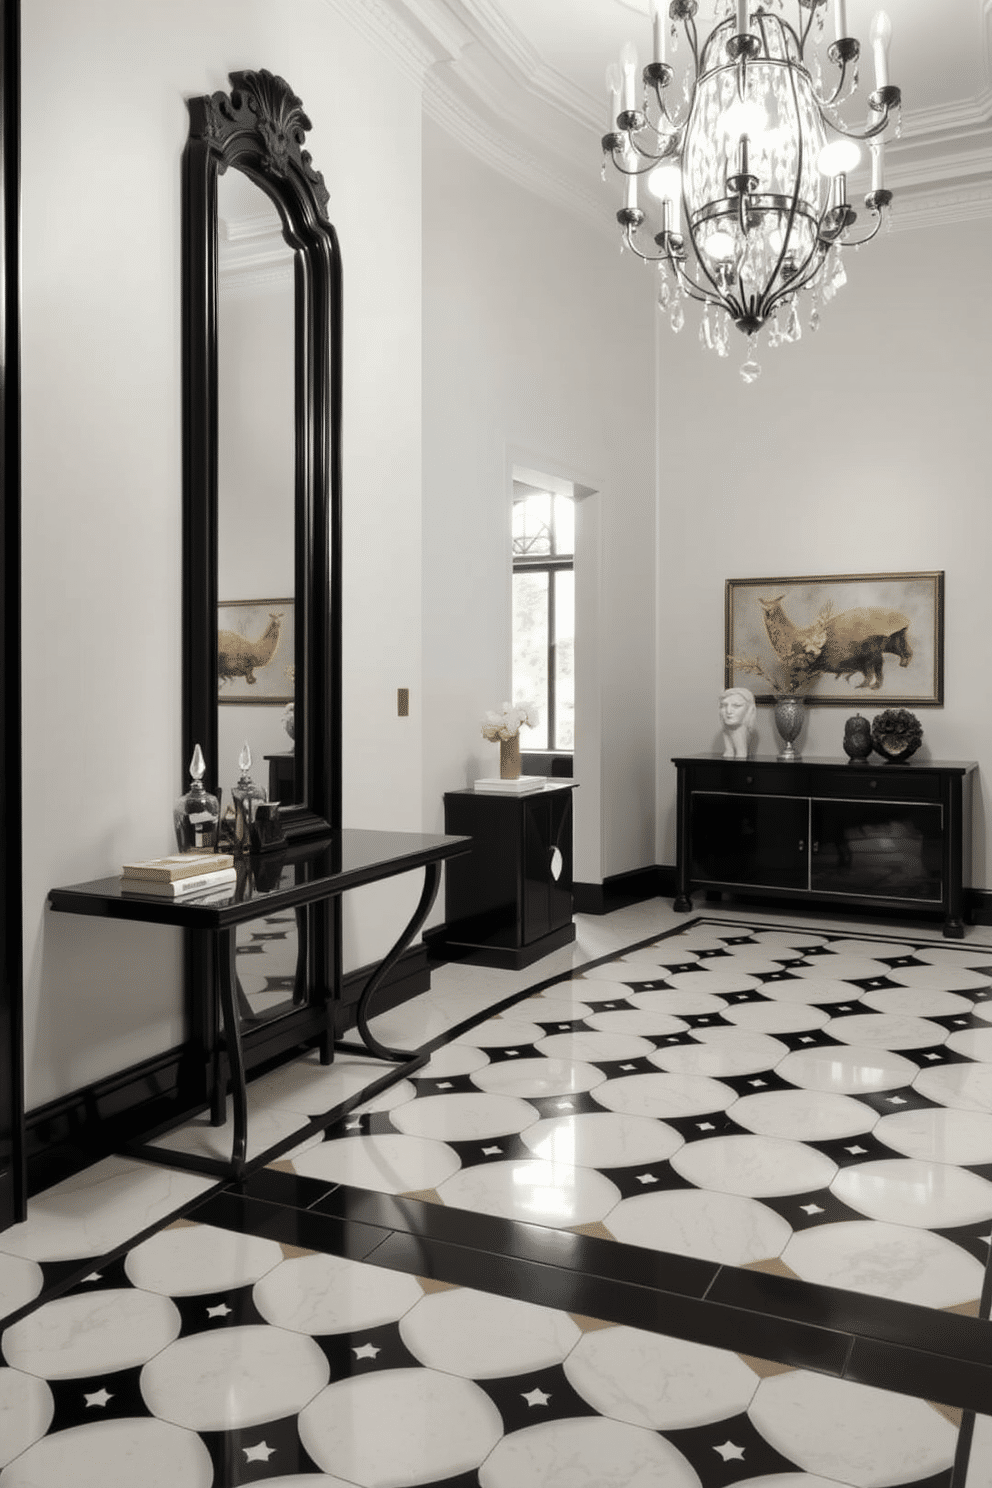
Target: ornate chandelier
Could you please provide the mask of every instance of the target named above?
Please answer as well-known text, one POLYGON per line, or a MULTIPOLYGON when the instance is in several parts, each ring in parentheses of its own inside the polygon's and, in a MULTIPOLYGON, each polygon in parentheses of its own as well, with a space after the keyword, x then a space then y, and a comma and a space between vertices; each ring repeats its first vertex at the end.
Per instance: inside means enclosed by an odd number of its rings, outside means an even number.
POLYGON ((686 298, 704 305, 699 334, 703 345, 727 356, 732 322, 748 337, 748 358, 740 372, 748 383, 761 373, 755 357, 758 333, 767 326, 770 347, 801 337, 800 296, 808 296, 810 329, 818 328, 820 304, 830 301, 846 280, 841 251, 868 241, 878 233, 893 195, 884 185, 884 133, 894 114, 898 125, 901 93, 888 79, 889 18, 880 11, 870 26, 876 86, 868 97, 868 120, 860 129, 843 122, 840 110, 858 90, 859 40, 847 35, 846 0, 833 0, 834 40, 827 48, 832 84, 828 84, 813 42, 822 38, 827 0, 793 0, 795 25, 780 14, 787 0, 718 0, 716 24, 702 43, 696 26, 697 0, 650 0, 653 25, 653 60, 642 70, 643 90, 638 98, 636 53, 629 43, 607 73, 611 127, 602 140, 604 155, 625 177, 625 202, 617 214, 625 244, 641 258, 660 265, 659 300, 676 332, 682 328, 686 298), (847 177, 861 158, 860 142, 871 146, 871 189, 863 200, 870 218, 857 230, 858 213, 848 200, 847 177), (691 56, 678 103, 672 99, 675 70, 668 57, 677 50, 680 21, 691 56), (652 222, 639 202, 640 177, 645 177, 652 222))

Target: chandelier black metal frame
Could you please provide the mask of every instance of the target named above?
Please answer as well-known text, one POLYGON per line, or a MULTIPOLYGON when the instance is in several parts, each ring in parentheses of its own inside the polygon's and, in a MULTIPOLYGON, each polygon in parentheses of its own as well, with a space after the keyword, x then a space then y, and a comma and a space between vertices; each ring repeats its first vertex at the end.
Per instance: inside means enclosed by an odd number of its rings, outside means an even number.
POLYGON ((770 345, 800 338, 799 292, 812 293, 811 327, 819 325, 819 303, 831 299, 846 278, 840 251, 869 242, 880 230, 894 195, 884 185, 884 132, 901 107, 901 91, 888 82, 889 18, 879 12, 871 27, 876 86, 868 96, 868 122, 860 129, 843 122, 839 109, 858 91, 859 40, 846 35, 846 0, 833 0, 836 37, 825 52, 837 75, 832 89, 826 89, 811 33, 822 34, 826 0, 794 0, 796 25, 779 13, 786 0, 724 0, 725 15, 702 41, 696 23, 698 0, 659 0, 652 0, 655 58, 642 70, 643 94, 636 98, 636 56, 629 46, 607 74, 611 128, 601 141, 605 156, 626 179, 624 204, 617 214, 624 242, 639 258, 661 265, 659 297, 676 331, 682 327, 686 297, 705 306, 700 332, 704 344, 726 356, 731 322, 749 338, 750 359, 741 372, 750 381, 760 371, 753 359, 757 333, 768 325, 770 345), (866 230, 854 231, 859 215, 848 199, 847 175, 860 156, 859 143, 872 147, 872 186, 863 200, 870 219, 866 230), (675 69, 668 59, 669 41, 676 45, 680 22, 692 57, 683 81, 684 109, 670 104, 675 69), (645 242, 648 214, 637 200, 642 176, 657 201, 653 248, 645 242), (788 310, 784 327, 777 317, 788 310))

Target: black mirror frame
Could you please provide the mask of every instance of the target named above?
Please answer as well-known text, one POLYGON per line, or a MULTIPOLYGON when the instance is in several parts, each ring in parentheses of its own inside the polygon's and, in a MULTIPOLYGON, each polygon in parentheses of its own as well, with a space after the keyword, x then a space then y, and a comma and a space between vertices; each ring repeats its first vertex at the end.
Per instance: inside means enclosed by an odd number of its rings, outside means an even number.
POLYGON ((295 753, 297 805, 283 807, 281 815, 290 843, 316 839, 341 826, 341 518, 342 288, 340 248, 326 213, 328 192, 303 143, 311 126, 299 99, 282 78, 261 70, 230 73, 232 91, 188 99, 190 127, 182 169, 183 403, 183 767, 198 741, 204 751, 210 780, 218 769, 218 682, 217 629, 218 601, 217 176, 229 168, 243 172, 275 203, 295 260, 296 374, 295 413, 296 676, 295 753))

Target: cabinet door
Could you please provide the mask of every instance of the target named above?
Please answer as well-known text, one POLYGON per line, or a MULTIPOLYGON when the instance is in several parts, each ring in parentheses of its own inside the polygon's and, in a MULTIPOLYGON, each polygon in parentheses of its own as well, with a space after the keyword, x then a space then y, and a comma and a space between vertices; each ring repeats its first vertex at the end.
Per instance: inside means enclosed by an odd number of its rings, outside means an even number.
POLYGON ((764 796, 745 796, 723 793, 695 792, 690 797, 691 823, 691 879, 696 882, 806 889, 808 885, 809 803, 806 797, 764 796))
POLYGON ((811 804, 811 888, 818 891, 941 903, 945 897, 942 877, 943 813, 941 805, 884 801, 814 799, 811 804))

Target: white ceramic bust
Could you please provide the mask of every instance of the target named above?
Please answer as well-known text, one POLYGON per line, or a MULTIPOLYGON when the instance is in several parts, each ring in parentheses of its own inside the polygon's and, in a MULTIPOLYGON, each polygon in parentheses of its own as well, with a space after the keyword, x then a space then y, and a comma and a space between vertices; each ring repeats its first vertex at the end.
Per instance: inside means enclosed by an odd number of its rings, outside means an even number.
POLYGON ((732 687, 722 693, 719 702, 719 709, 724 741, 723 758, 744 759, 748 758, 756 720, 756 705, 753 693, 746 688, 732 687))

